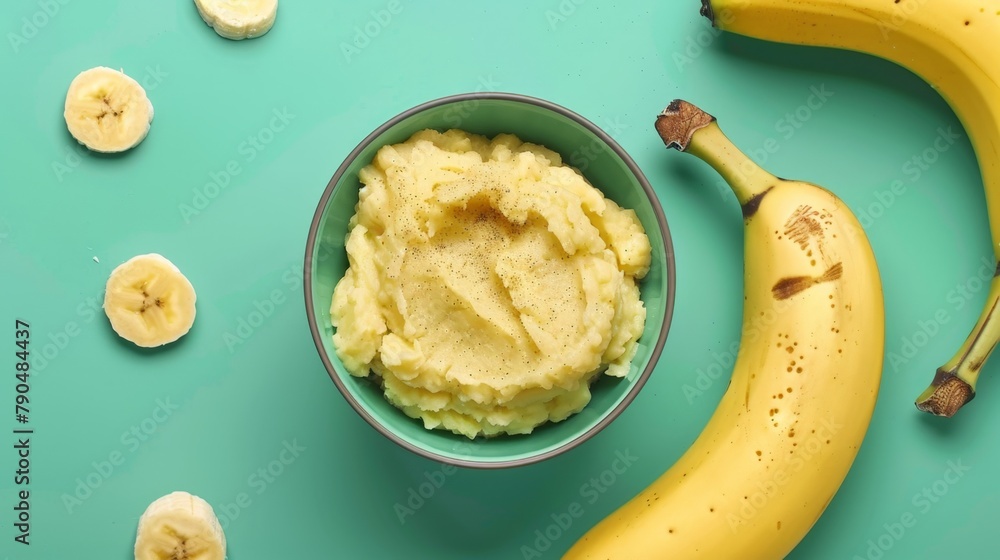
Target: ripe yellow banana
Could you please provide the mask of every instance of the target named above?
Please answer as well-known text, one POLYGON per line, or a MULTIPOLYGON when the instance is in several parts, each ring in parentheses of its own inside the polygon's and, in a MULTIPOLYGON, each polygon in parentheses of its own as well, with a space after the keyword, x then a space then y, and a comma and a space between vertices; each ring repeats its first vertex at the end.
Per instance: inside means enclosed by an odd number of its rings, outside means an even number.
POLYGON ((655 482, 584 535, 568 552, 564 559, 781 559, 799 543, 828 505, 850 469, 867 430, 880 386, 884 344, 884 306, 876 260, 863 230, 851 211, 832 193, 813 184, 779 179, 760 168, 728 140, 713 117, 688 103, 675 100, 657 119, 656 127, 667 146, 693 154, 714 167, 732 187, 742 207, 745 222, 744 317, 741 345, 728 389, 702 433, 682 457, 655 482))
MULTIPOLYGON (((1000 80, 1000 6, 994 1, 964 0, 703 0, 702 12, 720 29, 765 40, 794 44, 831 47, 863 52, 895 62, 920 76, 941 94, 963 124, 977 155, 985 188, 994 249, 1000 261, 1000 80)), ((976 384, 981 368, 1000 339, 1000 313, 995 313, 1000 301, 1000 280, 995 274, 983 311, 972 331, 953 357, 938 369, 932 383, 916 400, 917 409, 949 418, 974 397, 976 384)))

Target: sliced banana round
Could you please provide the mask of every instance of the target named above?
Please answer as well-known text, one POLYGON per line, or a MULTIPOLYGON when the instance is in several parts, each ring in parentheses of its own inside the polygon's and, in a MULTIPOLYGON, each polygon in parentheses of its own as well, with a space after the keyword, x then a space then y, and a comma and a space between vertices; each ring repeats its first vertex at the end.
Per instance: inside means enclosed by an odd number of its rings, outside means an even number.
POLYGON ((107 282, 103 307, 116 333, 123 338, 141 347, 156 347, 175 341, 188 332, 193 324, 196 312, 196 294, 192 285, 176 266, 161 255, 153 253, 134 257, 114 269, 107 282))
POLYGON ((275 22, 278 0, 194 0, 202 19, 216 31, 220 36, 234 40, 238 40, 258 37, 268 32, 275 22))
POLYGON ((211 505, 201 498, 184 491, 176 491, 157 499, 149 505, 139 520, 134 552, 135 560, 224 560, 226 556, 226 541, 224 533, 211 505))
POLYGON ((154 113, 152 104, 141 85, 122 71, 104 67, 95 67, 78 74, 71 83, 65 100, 64 117, 69 131, 76 140, 93 151, 108 153, 125 151, 137 145, 147 136, 154 113))

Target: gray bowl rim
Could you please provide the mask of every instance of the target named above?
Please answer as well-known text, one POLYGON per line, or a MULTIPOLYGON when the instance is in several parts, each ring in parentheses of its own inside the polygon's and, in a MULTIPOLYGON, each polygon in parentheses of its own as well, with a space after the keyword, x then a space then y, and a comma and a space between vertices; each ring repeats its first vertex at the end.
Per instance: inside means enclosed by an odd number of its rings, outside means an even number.
POLYGON ((349 405, 372 427, 390 440, 421 457, 453 466, 482 469, 501 469, 534 464, 569 451, 587 441, 606 427, 626 409, 640 392, 658 363, 672 322, 676 284, 675 256, 671 234, 658 198, 647 178, 629 154, 609 135, 585 117, 550 101, 522 94, 503 92, 472 92, 441 97, 419 104, 391 118, 368 135, 349 153, 333 175, 320 199, 309 230, 306 245, 303 282, 307 318, 314 343, 328 374, 349 405), (623 399, 602 419, 579 436, 554 449, 519 459, 499 461, 480 461, 456 458, 426 450, 410 443, 371 416, 351 394, 326 352, 320 330, 313 312, 314 302, 312 292, 312 259, 320 224, 337 184, 360 153, 385 132, 402 121, 416 114, 438 106, 459 102, 497 100, 525 103, 546 109, 575 121, 608 145, 625 164, 641 185, 652 207, 663 238, 667 281, 666 303, 661 330, 647 365, 623 399))

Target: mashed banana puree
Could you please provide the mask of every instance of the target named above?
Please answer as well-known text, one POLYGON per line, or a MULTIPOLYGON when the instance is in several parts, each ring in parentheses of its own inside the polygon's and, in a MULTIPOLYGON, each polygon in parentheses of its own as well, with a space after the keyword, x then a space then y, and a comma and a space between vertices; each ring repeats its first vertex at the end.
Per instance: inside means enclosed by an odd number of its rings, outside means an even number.
POLYGON ((429 429, 442 428, 467 436, 528 433, 547 421, 560 421, 581 410, 591 399, 589 383, 598 373, 620 377, 627 373, 647 316, 636 282, 649 271, 651 244, 634 212, 616 205, 561 161, 559 154, 506 133, 491 139, 457 130, 423 130, 403 143, 381 147, 372 163, 360 171, 362 186, 346 243, 350 268, 335 288, 331 310, 336 352, 353 376, 379 376, 387 399, 429 429))

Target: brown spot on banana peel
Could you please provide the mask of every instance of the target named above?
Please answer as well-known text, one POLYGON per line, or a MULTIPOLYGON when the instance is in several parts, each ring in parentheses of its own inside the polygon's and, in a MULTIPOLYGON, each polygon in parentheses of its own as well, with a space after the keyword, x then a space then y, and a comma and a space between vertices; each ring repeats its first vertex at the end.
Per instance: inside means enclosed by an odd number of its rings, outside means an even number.
POLYGON ((799 245, 801 249, 805 250, 811 238, 815 237, 822 241, 825 237, 822 226, 816 218, 819 216, 819 212, 815 211, 811 206, 803 205, 796 209, 786 222, 784 234, 799 245))
POLYGON ((780 280, 772 287, 772 295, 777 300, 784 300, 815 285, 836 280, 842 277, 843 270, 842 263, 838 262, 832 266, 820 276, 807 276, 787 277, 780 280))
POLYGON ((994 275, 994 277, 1000 276, 1000 261, 998 261, 997 264, 994 275))
POLYGON ((750 198, 746 203, 741 206, 743 216, 744 220, 748 219, 756 213, 764 196, 770 192, 775 186, 771 186, 750 198))
POLYGON ((994 349, 996 348, 998 342, 994 342, 989 351, 988 351, 983 355, 969 364, 969 370, 974 373, 979 371, 982 367, 986 361, 987 357, 991 355, 994 349))
MULTIPOLYGON (((971 344, 969 344, 959 363, 964 362, 972 351, 975 346, 975 344, 984 332, 980 329, 976 335, 976 340, 971 344)), ((1000 301, 994 301, 983 322, 984 325, 990 323, 992 315, 997 310, 997 306, 1000 301)), ((984 362, 989 355, 987 352, 983 357, 975 361, 979 362, 977 369, 982 366, 982 362, 984 362)), ((932 383, 933 387, 935 382, 939 381, 937 375, 932 383)), ((992 348, 991 346, 991 350, 997 346, 995 342, 992 348)))
POLYGON ((975 398, 975 391, 970 385, 950 371, 938 369, 931 385, 935 390, 929 397, 916 403, 917 409, 938 416, 950 418, 961 408, 975 398))
POLYGON ((750 409, 749 404, 751 383, 750 385, 749 381, 746 385, 745 398, 745 408, 748 412, 750 409))

